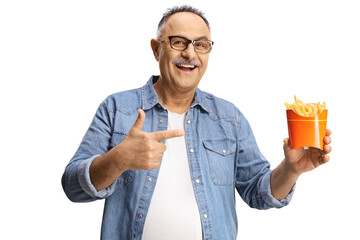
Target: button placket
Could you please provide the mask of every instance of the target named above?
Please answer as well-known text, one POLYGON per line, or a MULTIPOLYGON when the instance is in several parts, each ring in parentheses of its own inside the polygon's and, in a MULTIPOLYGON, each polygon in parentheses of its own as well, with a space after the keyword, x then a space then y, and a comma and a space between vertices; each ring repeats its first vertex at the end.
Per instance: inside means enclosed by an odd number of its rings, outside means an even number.
POLYGON ((202 175, 200 170, 199 151, 202 152, 200 147, 200 151, 197 145, 198 141, 198 136, 195 130, 195 126, 196 125, 192 124, 194 119, 196 119, 194 115, 194 108, 195 107, 191 106, 188 111, 187 118, 184 123, 185 127, 186 137, 185 136, 190 170, 193 176, 192 180, 196 198, 199 208, 200 216, 203 228, 207 230, 204 234, 204 239, 208 239, 212 232, 211 225, 211 219, 209 215, 209 210, 207 200, 205 194, 204 184, 202 184, 202 175))
MULTIPOLYGON (((139 235, 143 225, 150 205, 151 195, 153 194, 158 176, 159 172, 159 168, 155 169, 148 170, 143 181, 144 181, 144 186, 139 197, 138 205, 136 210, 134 232, 134 239, 139 235)), ((160 106, 158 110, 156 120, 152 123, 154 123, 152 131, 160 131, 167 130, 168 115, 166 110, 165 110, 160 106)))

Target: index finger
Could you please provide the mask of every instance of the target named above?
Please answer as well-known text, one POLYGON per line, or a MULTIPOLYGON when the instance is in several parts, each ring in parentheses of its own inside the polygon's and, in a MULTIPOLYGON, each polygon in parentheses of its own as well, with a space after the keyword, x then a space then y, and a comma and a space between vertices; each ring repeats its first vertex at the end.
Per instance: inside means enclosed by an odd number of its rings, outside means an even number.
POLYGON ((160 131, 151 133, 151 134, 156 140, 160 142, 161 141, 172 138, 179 137, 180 137, 184 135, 184 131, 182 130, 163 130, 165 131, 160 131))

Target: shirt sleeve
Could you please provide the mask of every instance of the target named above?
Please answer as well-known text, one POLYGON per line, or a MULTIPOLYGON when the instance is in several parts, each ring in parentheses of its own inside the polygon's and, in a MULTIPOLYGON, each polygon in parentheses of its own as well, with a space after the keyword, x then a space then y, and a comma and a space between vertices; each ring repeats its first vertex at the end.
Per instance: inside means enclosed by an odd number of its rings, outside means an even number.
POLYGON ((95 156, 81 162, 78 167, 77 171, 77 175, 78 181, 82 189, 90 196, 95 199, 102 199, 112 194, 115 188, 115 183, 112 184, 108 187, 104 189, 97 191, 91 182, 90 178, 89 169, 92 163, 99 155, 95 155, 95 156))
POLYGON ((91 163, 99 156, 107 152, 111 149, 110 145, 112 133, 111 126, 112 126, 110 113, 107 110, 105 103, 102 103, 99 107, 80 145, 75 154, 66 167, 62 177, 62 185, 65 193, 70 200, 76 202, 87 202, 105 198, 112 194, 116 185, 113 184, 107 188, 99 191, 97 191, 90 181, 89 170, 91 163))
POLYGON ((238 131, 238 145, 236 163, 236 172, 235 187, 242 198, 250 207, 259 209, 280 208, 289 204, 293 194, 294 187, 286 198, 279 201, 271 195, 270 180, 272 172, 270 168, 270 164, 265 157, 261 154, 250 126, 245 117, 240 112, 238 131))
POLYGON ((279 208, 283 207, 289 204, 291 200, 294 193, 295 185, 292 188, 288 195, 283 199, 279 200, 274 197, 271 192, 270 181, 271 175, 273 171, 268 171, 263 177, 260 184, 260 191, 262 198, 269 206, 279 208))

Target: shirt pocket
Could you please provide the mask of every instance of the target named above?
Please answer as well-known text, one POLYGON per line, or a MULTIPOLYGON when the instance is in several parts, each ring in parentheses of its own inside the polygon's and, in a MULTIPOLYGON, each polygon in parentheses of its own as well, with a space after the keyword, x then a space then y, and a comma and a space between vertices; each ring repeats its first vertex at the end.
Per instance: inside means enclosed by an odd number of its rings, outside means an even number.
POLYGON ((209 164, 210 174, 212 180, 215 185, 219 185, 226 186, 232 185, 234 181, 234 166, 236 146, 236 141, 229 139, 224 139, 220 140, 203 140, 203 144, 205 148, 209 164))
MULTIPOLYGON (((133 180, 135 172, 136 171, 131 169, 124 172, 120 175, 116 181, 119 184, 126 185, 130 184, 133 180)), ((111 147, 112 148, 116 146, 122 142, 125 138, 127 135, 123 133, 117 132, 113 132, 110 145, 111 147)))
POLYGON ((110 145, 111 149, 112 148, 118 145, 119 144, 126 138, 127 134, 119 132, 113 132, 112 135, 110 145))

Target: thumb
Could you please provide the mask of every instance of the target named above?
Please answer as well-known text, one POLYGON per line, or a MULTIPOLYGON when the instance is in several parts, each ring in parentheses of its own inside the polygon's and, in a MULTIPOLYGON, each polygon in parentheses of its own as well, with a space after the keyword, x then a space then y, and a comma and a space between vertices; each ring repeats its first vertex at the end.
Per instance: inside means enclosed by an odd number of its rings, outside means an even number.
POLYGON ((290 142, 289 138, 285 138, 283 141, 284 145, 283 144, 284 151, 288 151, 291 150, 290 146, 290 142))
POLYGON ((142 109, 138 109, 138 116, 132 128, 133 129, 135 129, 141 131, 145 120, 145 114, 143 110, 142 109))

